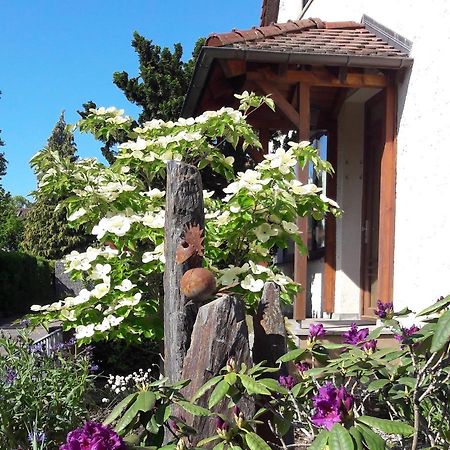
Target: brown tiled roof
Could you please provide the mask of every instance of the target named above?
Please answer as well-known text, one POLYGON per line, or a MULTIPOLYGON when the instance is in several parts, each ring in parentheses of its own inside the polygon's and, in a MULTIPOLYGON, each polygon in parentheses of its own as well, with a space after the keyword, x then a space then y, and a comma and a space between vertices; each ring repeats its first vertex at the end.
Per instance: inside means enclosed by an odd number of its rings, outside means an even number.
POLYGON ((344 55, 386 57, 409 57, 405 53, 386 42, 371 32, 362 24, 354 22, 324 22, 319 19, 308 19, 253 28, 249 30, 234 30, 229 33, 213 34, 208 37, 206 45, 211 47, 229 47, 242 50, 257 50, 273 52, 330 55, 344 55))

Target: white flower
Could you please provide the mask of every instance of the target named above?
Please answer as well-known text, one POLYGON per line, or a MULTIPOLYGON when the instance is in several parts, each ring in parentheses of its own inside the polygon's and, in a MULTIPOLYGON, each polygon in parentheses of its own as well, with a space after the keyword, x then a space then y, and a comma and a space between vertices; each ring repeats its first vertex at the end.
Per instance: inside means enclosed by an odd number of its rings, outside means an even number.
POLYGON ((127 292, 131 290, 132 288, 136 286, 136 285, 132 283, 129 279, 124 279, 121 284, 117 286, 114 288, 123 292, 127 292))
POLYGON ((241 208, 240 205, 236 204, 230 206, 230 210, 232 213, 236 213, 240 212, 241 208))
POLYGON ((240 284, 243 289, 248 290, 252 292, 258 292, 262 290, 264 286, 264 281, 260 279, 254 279, 253 276, 249 274, 245 278, 240 284))
POLYGON ((259 264, 255 264, 253 261, 249 261, 249 263, 251 270, 254 274, 271 273, 272 271, 268 268, 264 266, 259 264))
POLYGON ((96 264, 92 272, 91 273, 91 278, 94 280, 104 279, 111 271, 111 265, 109 264, 96 264))
POLYGON ((230 214, 230 212, 229 211, 225 211, 217 217, 217 224, 220 225, 224 225, 228 222, 230 214))
POLYGON ((324 194, 320 194, 320 199, 325 202, 336 208, 339 208, 339 205, 333 200, 327 197, 324 194))
POLYGON ((90 324, 86 326, 82 325, 77 326, 75 329, 76 334, 75 335, 76 339, 80 339, 92 337, 95 333, 94 324, 90 324))
POLYGON ((244 188, 250 191, 260 191, 263 187, 265 185, 269 183, 271 179, 261 179, 261 173, 255 170, 248 169, 244 173, 240 172, 238 174, 238 181, 232 183, 222 190, 228 194, 234 194, 240 190, 244 188))
POLYGON ((286 232, 293 234, 298 232, 298 227, 295 223, 289 222, 283 220, 282 222, 282 226, 286 232))
POLYGON ((131 307, 137 305, 140 301, 142 297, 142 294, 140 293, 136 293, 133 297, 129 298, 125 298, 120 300, 116 306, 115 309, 117 309, 124 306, 128 306, 131 307))
POLYGON ((74 221, 86 214, 86 209, 82 208, 80 208, 71 214, 67 219, 69 221, 74 221))
POLYGON ((249 270, 249 264, 245 263, 242 267, 230 266, 228 268, 220 270, 221 275, 217 282, 223 285, 229 285, 237 283, 239 280, 238 274, 239 275, 246 272, 249 270))
POLYGON ((104 282, 96 285, 93 290, 92 293, 93 296, 99 299, 105 296, 110 290, 110 284, 108 283, 104 283, 104 282))
POLYGON ((302 148, 306 147, 310 145, 310 142, 308 141, 302 141, 298 143, 298 142, 289 141, 288 144, 292 149, 301 148, 302 148))
POLYGON ((290 182, 290 186, 294 194, 301 195, 307 195, 314 194, 321 191, 321 188, 319 188, 314 184, 307 184, 303 185, 300 181, 294 179, 290 182))
POLYGON ((263 223, 255 229, 253 231, 259 241, 264 243, 268 241, 272 236, 276 236, 278 234, 278 230, 274 228, 273 228, 267 223, 263 223))
POLYGON ((216 192, 212 191, 203 190, 203 197, 204 199, 211 198, 214 194, 216 192))
POLYGON ((162 228, 164 227, 165 217, 165 211, 162 210, 155 214, 148 212, 143 216, 142 221, 143 224, 151 228, 162 228))
POLYGON ((107 229, 110 232, 118 236, 123 236, 130 230, 131 226, 131 220, 127 217, 123 215, 117 215, 112 217, 108 220, 107 229))
POLYGON ((31 311, 36 312, 41 311, 43 309, 41 305, 35 305, 37 304, 33 305, 30 308, 31 311))
POLYGON ((142 261, 143 263, 147 263, 159 259, 159 258, 160 257, 152 252, 144 252, 142 256, 142 261))
POLYGON ((141 195, 151 198, 160 198, 164 197, 165 193, 165 191, 162 191, 157 188, 153 188, 146 192, 141 193, 141 195))
POLYGON ((273 154, 269 154, 265 155, 265 158, 270 161, 270 168, 278 168, 282 174, 288 174, 293 166, 297 165, 297 161, 295 156, 293 150, 286 151, 281 147, 273 154))

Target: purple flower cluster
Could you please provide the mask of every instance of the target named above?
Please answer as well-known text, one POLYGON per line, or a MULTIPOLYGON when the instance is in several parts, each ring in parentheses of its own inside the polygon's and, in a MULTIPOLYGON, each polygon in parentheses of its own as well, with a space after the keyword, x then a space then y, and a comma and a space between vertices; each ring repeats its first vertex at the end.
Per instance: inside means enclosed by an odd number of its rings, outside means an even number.
POLYGON ((308 370, 311 369, 311 364, 307 362, 299 362, 301 363, 296 363, 295 366, 300 374, 302 374, 308 370))
POLYGON ((352 345, 357 345, 364 341, 367 337, 369 333, 369 329, 365 328, 358 330, 356 323, 352 323, 350 328, 349 331, 343 333, 342 336, 344 339, 344 343, 352 345))
POLYGON ((289 375, 285 376, 281 375, 278 380, 279 384, 289 390, 290 390, 297 384, 297 380, 291 375, 289 375))
POLYGON ((43 444, 46 438, 46 436, 44 432, 42 431, 34 431, 28 433, 28 440, 32 446, 34 443, 43 444))
POLYGON ((16 380, 18 377, 18 376, 17 372, 13 369, 9 367, 6 369, 5 383, 8 387, 9 386, 13 385, 16 380))
POLYGON ((317 427, 323 427, 329 430, 335 425, 333 424, 345 422, 351 412, 353 405, 353 398, 346 390, 344 386, 338 388, 329 383, 328 383, 319 388, 318 394, 312 398, 315 412, 311 419, 312 423, 317 427))
POLYGON ((400 335, 395 335, 394 338, 398 341, 403 344, 405 340, 407 340, 415 333, 421 329, 417 325, 413 325, 409 328, 402 328, 402 334, 400 335))
POLYGON ((322 323, 315 323, 310 325, 309 330, 309 335, 311 340, 320 339, 324 337, 326 332, 322 323))
POLYGON ((377 348, 377 340, 373 339, 364 343, 361 348, 362 348, 362 350, 369 354, 372 354, 377 348))
POLYGON ((378 300, 377 303, 377 309, 373 312, 381 319, 392 319, 394 311, 393 308, 393 303, 384 303, 380 300, 378 300))
POLYGON ((66 443, 60 446, 59 450, 126 450, 126 447, 123 441, 111 428, 95 422, 86 422, 85 425, 69 433, 67 437, 66 443))

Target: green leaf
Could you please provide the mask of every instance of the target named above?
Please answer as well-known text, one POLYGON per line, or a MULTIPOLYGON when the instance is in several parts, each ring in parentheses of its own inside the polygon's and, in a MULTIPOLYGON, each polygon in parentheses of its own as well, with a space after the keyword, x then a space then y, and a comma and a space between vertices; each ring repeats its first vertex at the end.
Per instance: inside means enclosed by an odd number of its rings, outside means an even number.
POLYGON ((275 362, 280 363, 291 361, 296 359, 303 355, 306 351, 305 349, 295 349, 291 351, 282 356, 275 362))
POLYGON ((378 338, 382 333, 385 327, 383 326, 381 326, 376 328, 370 332, 366 339, 366 341, 374 339, 378 339, 378 338))
POLYGON ((329 449, 332 450, 353 450, 354 446, 352 438, 348 431, 340 424, 336 423, 331 430, 328 441, 329 449))
POLYGON ((194 395, 191 400, 195 401, 201 397, 203 395, 211 388, 217 384, 224 377, 221 375, 214 377, 209 380, 202 386, 199 389, 194 395))
POLYGON ((378 429, 383 432, 389 434, 399 434, 405 436, 411 436, 414 432, 414 428, 407 424, 400 421, 394 420, 383 419, 369 416, 362 416, 356 419, 356 423, 361 423, 370 427, 378 429))
POLYGON ((118 404, 116 406, 108 416, 103 422, 103 424, 107 425, 111 423, 119 417, 123 411, 136 397, 138 393, 136 392, 129 395, 125 398, 118 404))
POLYGON ((211 395, 209 400, 208 407, 211 408, 221 401, 226 395, 227 394, 230 387, 230 386, 225 380, 221 380, 215 387, 211 395))
POLYGON ((259 436, 255 433, 254 432, 250 432, 245 435, 245 440, 250 450, 271 450, 270 446, 259 436))
POLYGON ((288 395, 288 390, 282 386, 275 380, 271 378, 264 378, 257 381, 261 384, 262 384, 270 390, 270 391, 280 393, 284 395, 288 395))
POLYGON ((180 400, 180 401, 175 402, 179 405, 185 410, 191 414, 195 416, 207 417, 207 416, 211 415, 211 412, 207 409, 189 402, 180 400))
POLYGON ((115 431, 119 434, 124 430, 125 430, 128 425, 133 422, 138 415, 140 411, 136 400, 131 406, 122 416, 120 420, 119 420, 114 428, 115 431))
POLYGON ((366 445, 369 450, 385 450, 385 442, 381 437, 366 426, 361 424, 358 424, 357 428, 360 432, 366 445))
POLYGON ((235 383, 237 379, 237 374, 234 372, 229 372, 231 373, 227 373, 224 378, 225 380, 230 386, 235 384, 235 383))
POLYGON ((417 316, 421 316, 428 315, 432 313, 437 312, 450 305, 450 295, 448 295, 448 296, 432 305, 426 308, 417 314, 417 316))
POLYGON ((270 391, 262 384, 253 379, 253 378, 243 374, 240 374, 239 376, 243 385, 249 394, 255 394, 270 395, 270 391))
POLYGON ((448 310, 439 318, 434 336, 433 337, 430 351, 434 353, 442 349, 448 342, 450 338, 450 310, 448 310))
POLYGON ((274 422, 276 426, 276 429, 279 435, 284 436, 290 429, 292 425, 293 417, 293 413, 289 413, 282 417, 276 414, 274 417, 274 422))
POLYGON ((330 432, 326 430, 322 430, 311 444, 309 447, 309 450, 322 450, 326 448, 328 441, 330 433, 330 432))
POLYGON ((415 388, 417 380, 415 378, 409 377, 403 377, 399 379, 398 378, 397 383, 404 385, 405 385, 411 388, 415 388))
POLYGON ((363 450, 362 437, 360 432, 357 428, 353 427, 352 426, 349 430, 350 435, 351 435, 353 440, 356 445, 356 450, 363 450))
POLYGON ((217 435, 215 435, 206 438, 198 442, 197 445, 199 447, 201 447, 207 444, 216 440, 221 439, 221 437, 217 435))
POLYGON ((135 403, 136 407, 139 411, 147 412, 151 410, 155 404, 156 400, 156 397, 154 393, 150 391, 146 391, 139 393, 135 403))
POLYGON ((225 445, 223 441, 219 443, 212 449, 215 450, 222 450, 224 449, 224 445, 225 445))
POLYGON ((372 381, 367 388, 368 392, 373 392, 378 390, 390 383, 390 380, 386 379, 379 379, 372 381))

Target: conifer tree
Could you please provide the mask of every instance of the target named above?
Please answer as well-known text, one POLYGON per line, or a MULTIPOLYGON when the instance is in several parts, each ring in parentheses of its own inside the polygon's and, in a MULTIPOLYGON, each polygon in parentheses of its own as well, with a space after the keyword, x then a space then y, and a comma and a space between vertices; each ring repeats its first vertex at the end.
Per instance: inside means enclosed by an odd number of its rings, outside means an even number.
MULTIPOLYGON (((49 259, 58 259, 72 250, 85 247, 91 238, 81 230, 76 230, 70 227, 67 220, 65 208, 55 209, 63 198, 46 196, 37 191, 35 195, 35 201, 26 215, 23 246, 24 250, 35 256, 40 256, 49 259)), ((62 157, 76 160, 76 147, 72 131, 67 127, 63 111, 48 140, 46 148, 57 153, 62 157)))

